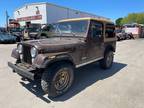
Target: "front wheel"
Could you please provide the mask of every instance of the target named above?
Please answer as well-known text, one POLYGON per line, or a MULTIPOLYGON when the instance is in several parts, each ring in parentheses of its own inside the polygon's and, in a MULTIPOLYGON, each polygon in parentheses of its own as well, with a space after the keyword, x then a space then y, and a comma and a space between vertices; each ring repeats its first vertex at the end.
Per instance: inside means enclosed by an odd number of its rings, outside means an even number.
POLYGON ((41 86, 44 92, 49 94, 47 95, 50 97, 56 97, 65 93, 71 86, 73 82, 74 78, 74 74, 73 67, 71 65, 67 64, 63 63, 65 64, 60 63, 62 64, 56 64, 45 70, 42 76, 41 81, 41 86))
POLYGON ((48 37, 46 36, 41 36, 40 39, 46 39, 48 37))
POLYGON ((106 51, 105 55, 104 53, 104 57, 101 61, 100 59, 100 67, 104 69, 112 68, 111 67, 113 63, 113 60, 114 56, 113 51, 106 51))

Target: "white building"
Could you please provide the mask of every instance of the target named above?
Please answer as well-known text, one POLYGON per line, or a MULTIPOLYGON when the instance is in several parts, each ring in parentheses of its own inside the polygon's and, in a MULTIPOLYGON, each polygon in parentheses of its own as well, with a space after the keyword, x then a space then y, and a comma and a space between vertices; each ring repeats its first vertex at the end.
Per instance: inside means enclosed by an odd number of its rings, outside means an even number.
POLYGON ((33 4, 29 4, 25 5, 22 7, 18 9, 14 12, 14 19, 15 19, 19 22, 21 26, 23 26, 30 23, 35 24, 47 24, 57 22, 58 20, 70 18, 88 17, 95 17, 107 19, 108 18, 106 18, 99 16, 84 12, 68 8, 52 4, 48 3, 31 3, 33 4))

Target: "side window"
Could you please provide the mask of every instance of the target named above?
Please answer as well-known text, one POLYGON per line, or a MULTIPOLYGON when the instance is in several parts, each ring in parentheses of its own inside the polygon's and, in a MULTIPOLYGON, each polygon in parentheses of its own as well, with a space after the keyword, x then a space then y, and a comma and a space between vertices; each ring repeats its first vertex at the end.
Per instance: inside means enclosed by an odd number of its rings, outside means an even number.
POLYGON ((106 24, 106 28, 105 35, 106 38, 111 38, 115 37, 115 28, 114 24, 106 24))
POLYGON ((92 27, 91 31, 92 29, 92 34, 91 34, 93 38, 97 37, 101 37, 103 32, 103 24, 99 22, 93 22, 91 27, 92 27))

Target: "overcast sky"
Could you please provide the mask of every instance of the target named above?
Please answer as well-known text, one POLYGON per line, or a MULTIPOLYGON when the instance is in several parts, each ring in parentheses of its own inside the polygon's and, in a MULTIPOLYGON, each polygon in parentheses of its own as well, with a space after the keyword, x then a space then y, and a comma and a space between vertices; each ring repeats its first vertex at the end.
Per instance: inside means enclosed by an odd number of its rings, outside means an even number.
POLYGON ((63 6, 87 12, 102 16, 110 18, 114 21, 116 19, 120 17, 124 17, 125 16, 129 13, 138 12, 144 12, 144 0, 0 0, 0 26, 5 26, 5 11, 7 10, 10 17, 13 18, 13 14, 14 10, 15 10, 20 7, 24 5, 25 4, 36 2, 47 2, 63 6))

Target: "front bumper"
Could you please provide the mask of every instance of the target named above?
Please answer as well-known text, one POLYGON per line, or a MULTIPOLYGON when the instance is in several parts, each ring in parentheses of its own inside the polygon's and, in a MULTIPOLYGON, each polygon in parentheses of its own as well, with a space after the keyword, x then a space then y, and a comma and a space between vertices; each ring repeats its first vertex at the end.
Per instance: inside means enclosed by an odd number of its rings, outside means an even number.
POLYGON ((8 66, 12 68, 15 72, 29 79, 34 80, 34 78, 35 74, 33 73, 34 69, 30 68, 32 69, 25 69, 10 62, 8 62, 8 66))

